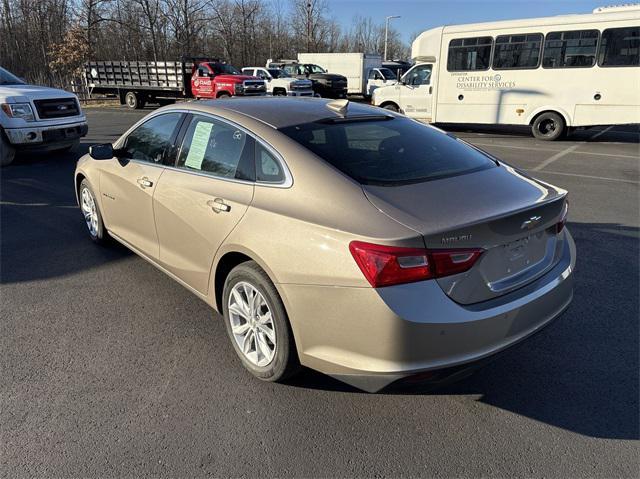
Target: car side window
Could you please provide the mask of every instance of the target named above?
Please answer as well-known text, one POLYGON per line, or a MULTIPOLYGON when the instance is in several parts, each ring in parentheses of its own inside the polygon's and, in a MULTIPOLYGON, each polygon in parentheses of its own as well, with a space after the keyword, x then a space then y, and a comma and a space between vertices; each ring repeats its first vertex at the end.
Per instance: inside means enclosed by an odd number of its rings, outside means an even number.
POLYGON ((179 155, 177 167, 182 169, 209 173, 214 176, 231 179, 254 180, 253 155, 254 140, 236 126, 204 116, 195 115, 188 126, 179 155))
POLYGON ((281 164, 269 150, 258 142, 256 142, 255 149, 256 180, 261 182, 278 183, 283 181, 285 177, 281 164))
POLYGON ((173 148, 173 138, 177 127, 182 117, 182 113, 166 113, 152 118, 145 122, 128 135, 125 142, 124 151, 124 157, 130 159, 138 160, 158 164, 166 163, 169 158, 167 158, 173 148))

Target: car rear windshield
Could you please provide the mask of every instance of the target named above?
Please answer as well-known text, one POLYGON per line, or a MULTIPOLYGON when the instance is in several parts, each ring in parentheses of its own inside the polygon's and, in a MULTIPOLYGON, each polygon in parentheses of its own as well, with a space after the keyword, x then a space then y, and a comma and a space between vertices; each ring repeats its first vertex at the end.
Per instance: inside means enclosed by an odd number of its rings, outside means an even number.
POLYGON ((484 154, 461 141, 438 130, 409 119, 389 117, 389 119, 331 121, 302 124, 281 129, 283 133, 310 150, 344 173, 362 184, 388 186, 421 182, 478 171, 496 166, 496 162, 484 154))

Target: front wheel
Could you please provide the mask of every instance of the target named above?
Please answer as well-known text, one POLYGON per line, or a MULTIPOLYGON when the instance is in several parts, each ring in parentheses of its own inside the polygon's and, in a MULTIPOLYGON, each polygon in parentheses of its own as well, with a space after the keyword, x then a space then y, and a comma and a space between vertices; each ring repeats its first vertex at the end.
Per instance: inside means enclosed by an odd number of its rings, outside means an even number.
POLYGON ((0 166, 4 167, 10 165, 14 160, 16 151, 8 142, 4 137, 3 131, 0 131, 0 166))
POLYGON ((226 92, 223 92, 219 94, 217 98, 220 99, 227 99, 231 97, 231 95, 230 94, 226 92))
POLYGON ((398 106, 393 103, 388 103, 384 105, 383 104, 382 108, 385 109, 396 112, 399 112, 399 110, 398 106))
POLYGON ((565 122, 562 116, 554 112, 547 112, 538 116, 534 121, 532 125, 532 132, 534 137, 541 140, 552 141, 561 137, 565 134, 566 128, 565 122))
POLYGON ((97 243, 104 243, 108 238, 99 207, 95 196, 87 180, 85 179, 80 183, 79 194, 79 200, 81 211, 84 217, 89 234, 92 240, 97 243))
POLYGON ((228 334, 235 351, 246 369, 259 379, 272 382, 281 381, 295 374, 300 369, 293 337, 283 303, 275 287, 265 272, 252 260, 239 265, 230 272, 225 281, 223 293, 223 314, 228 334))

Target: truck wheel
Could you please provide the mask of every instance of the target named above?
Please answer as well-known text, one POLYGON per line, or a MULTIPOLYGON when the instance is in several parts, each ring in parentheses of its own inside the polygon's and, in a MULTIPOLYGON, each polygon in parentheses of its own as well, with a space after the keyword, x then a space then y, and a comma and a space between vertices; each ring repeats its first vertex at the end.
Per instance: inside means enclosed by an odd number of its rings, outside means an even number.
POLYGON ((532 124, 532 134, 537 139, 551 141, 558 139, 565 133, 566 129, 565 121, 562 116, 554 112, 545 112, 537 117, 532 124))
POLYGON ((12 163, 15 157, 15 149, 9 144, 7 140, 5 140, 4 135, 2 131, 0 131, 0 166, 4 167, 12 163))
POLYGON ((127 106, 132 109, 143 109, 146 103, 144 97, 140 94, 132 91, 128 91, 125 96, 125 101, 127 106))
POLYGON ((227 92, 222 92, 218 94, 217 98, 220 99, 227 99, 231 97, 231 95, 227 92))
POLYGON ((399 112, 399 109, 397 105, 393 103, 389 103, 385 104, 381 107, 384 109, 390 110, 395 112, 399 112))

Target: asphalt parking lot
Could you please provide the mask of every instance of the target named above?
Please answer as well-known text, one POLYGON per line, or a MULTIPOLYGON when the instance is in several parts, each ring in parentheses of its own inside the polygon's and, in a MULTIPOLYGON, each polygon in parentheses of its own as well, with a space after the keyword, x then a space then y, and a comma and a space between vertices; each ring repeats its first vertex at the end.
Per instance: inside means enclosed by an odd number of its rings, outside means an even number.
MULTIPOLYGON (((578 254, 574 303, 566 313, 540 333, 512 349, 467 380, 432 392, 412 391, 365 394, 310 370, 285 385, 258 382, 242 369, 229 342, 222 321, 204 303, 155 268, 120 246, 101 248, 90 242, 74 197, 72 174, 78 154, 25 156, 0 172, 0 272, 1 284, 0 337, 0 476, 118 476, 167 475, 177 476, 432 477, 637 477, 639 426, 639 240, 640 133, 636 126, 579 131, 563 142, 539 142, 521 131, 455 129, 456 134, 517 166, 570 191, 570 229, 576 241, 578 254)), ((113 140, 145 113, 116 109, 88 109, 90 130, 82 146, 113 140)))

